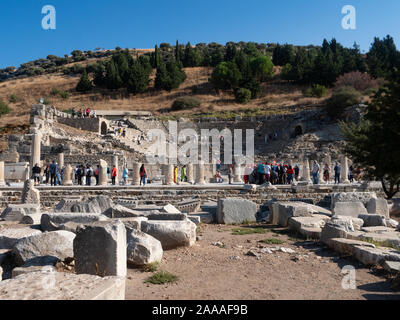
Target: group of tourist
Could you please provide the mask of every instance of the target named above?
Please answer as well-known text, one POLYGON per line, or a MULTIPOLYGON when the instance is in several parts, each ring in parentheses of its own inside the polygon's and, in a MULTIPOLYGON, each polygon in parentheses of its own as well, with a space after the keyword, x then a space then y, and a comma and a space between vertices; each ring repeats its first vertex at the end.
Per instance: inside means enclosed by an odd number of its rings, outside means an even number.
POLYGON ((78 109, 78 111, 75 110, 75 108, 72 108, 71 111, 72 117, 75 118, 87 118, 92 117, 90 118, 95 118, 97 117, 96 112, 96 110, 91 111, 90 108, 82 109, 78 109))
POLYGON ((271 163, 261 163, 257 165, 250 165, 245 168, 243 179, 246 184, 260 184, 270 183, 274 185, 281 184, 290 184, 295 181, 299 179, 300 168, 298 164, 294 166, 288 164, 278 163, 274 161, 271 163))

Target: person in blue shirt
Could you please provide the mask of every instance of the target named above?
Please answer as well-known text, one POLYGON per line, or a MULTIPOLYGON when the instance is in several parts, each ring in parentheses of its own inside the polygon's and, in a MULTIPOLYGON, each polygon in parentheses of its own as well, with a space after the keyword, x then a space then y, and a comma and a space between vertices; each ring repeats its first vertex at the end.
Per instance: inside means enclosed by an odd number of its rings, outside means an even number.
POLYGON ((123 176, 124 185, 128 184, 127 183, 128 175, 129 171, 128 168, 125 167, 123 171, 122 178, 123 176))
POLYGON ((57 180, 58 166, 54 159, 50 165, 49 171, 50 171, 51 186, 56 186, 57 180))
POLYGON ((258 165, 258 169, 259 183, 260 185, 264 183, 265 177, 265 165, 262 163, 258 165))

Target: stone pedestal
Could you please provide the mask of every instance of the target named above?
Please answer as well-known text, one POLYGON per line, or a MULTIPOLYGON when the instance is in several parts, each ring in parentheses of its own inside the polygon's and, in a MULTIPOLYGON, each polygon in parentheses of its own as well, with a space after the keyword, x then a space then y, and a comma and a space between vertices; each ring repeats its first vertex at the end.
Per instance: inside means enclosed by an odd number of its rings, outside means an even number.
POLYGON ((340 180, 341 178, 341 183, 346 183, 346 184, 350 183, 349 179, 348 178, 349 169, 348 164, 348 160, 346 156, 344 154, 341 159, 341 175, 340 180))
POLYGON ((194 184, 195 180, 194 182, 194 168, 193 164, 189 163, 191 164, 187 164, 187 179, 188 183, 193 184, 194 184))
POLYGON ((107 186, 108 184, 107 167, 107 162, 104 160, 100 159, 99 177, 99 186, 107 186))
POLYGON ((239 164, 235 164, 233 168, 233 173, 234 177, 233 178, 233 182, 237 183, 241 183, 243 182, 242 177, 242 170, 240 165, 239 164))
POLYGON ((4 163, 2 160, 0 163, 0 186, 4 186, 5 185, 5 181, 4 179, 5 175, 3 174, 5 174, 4 169, 4 163))
POLYGON ((41 153, 41 136, 39 133, 35 133, 32 137, 31 151, 31 155, 30 168, 31 170, 37 163, 40 167, 41 165, 40 161, 41 153))
POLYGON ((70 164, 68 164, 65 169, 64 174, 64 185, 73 185, 72 176, 73 170, 70 164))
POLYGON ((57 160, 59 168, 62 169, 64 166, 64 153, 59 153, 58 156, 58 162, 57 160))
POLYGON ((113 155, 112 158, 112 165, 110 169, 111 172, 113 170, 111 169, 115 166, 117 170, 117 175, 115 179, 115 184, 118 185, 119 183, 119 179, 120 171, 118 165, 118 155, 113 155))
POLYGON ((205 183, 205 178, 204 180, 205 172, 204 164, 203 162, 199 162, 197 165, 197 171, 195 183, 198 185, 204 185, 205 183))
POLYGON ((140 170, 141 164, 137 163, 134 163, 133 166, 132 171, 133 169, 132 178, 132 185, 140 185, 140 170))
POLYGON ((173 185, 174 183, 173 179, 174 177, 174 166, 171 164, 164 164, 162 168, 164 177, 164 185, 173 185))

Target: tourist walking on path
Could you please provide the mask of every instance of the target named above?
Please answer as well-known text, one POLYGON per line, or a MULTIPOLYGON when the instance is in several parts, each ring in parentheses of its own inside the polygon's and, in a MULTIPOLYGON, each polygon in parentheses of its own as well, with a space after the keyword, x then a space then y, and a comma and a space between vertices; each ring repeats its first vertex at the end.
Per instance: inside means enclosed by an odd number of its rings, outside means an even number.
POLYGON ((323 170, 323 174, 324 182, 325 180, 326 184, 328 184, 330 180, 331 170, 328 164, 326 163, 323 170))
POLYGON ((335 180, 335 185, 336 183, 339 184, 340 182, 340 178, 341 168, 337 161, 334 168, 335 180))
POLYGON ((40 177, 41 169, 37 163, 36 163, 34 167, 32 169, 33 178, 35 186, 36 185, 40 185, 40 177))
POLYGON ((50 172, 50 176, 51 186, 56 186, 56 182, 57 177, 56 176, 58 171, 58 167, 55 161, 53 160, 50 166, 49 170, 50 172))
POLYGON ((271 172, 271 167, 267 162, 264 167, 265 181, 264 179, 265 184, 266 182, 270 182, 271 172))
POLYGON ((232 184, 233 168, 233 166, 231 163, 229 166, 228 172, 228 176, 229 184, 232 184))
POLYGON ((100 184, 99 183, 99 179, 100 167, 98 164, 97 167, 94 173, 94 174, 96 181, 96 185, 100 184))
POLYGON ((257 173, 258 171, 259 180, 258 182, 260 185, 264 183, 265 168, 263 167, 265 167, 263 163, 262 163, 258 165, 258 169, 257 173))
POLYGON ((349 176, 348 178, 351 183, 355 182, 354 181, 354 170, 353 166, 350 166, 349 169, 349 176))
POLYGON ((46 166, 44 170, 44 174, 46 179, 45 181, 45 184, 48 184, 50 179, 50 165, 48 164, 46 164, 46 166))
POLYGON ((299 177, 300 169, 298 164, 296 164, 294 169, 295 173, 295 180, 298 181, 299 179, 299 177))
POLYGON ((112 185, 115 185, 116 184, 117 170, 116 166, 114 165, 112 170, 111 173, 112 185))
POLYGON ((86 172, 86 184, 87 186, 91 186, 91 179, 93 175, 93 170, 91 166, 89 165, 87 165, 86 172))
POLYGON ((289 165, 288 169, 287 170, 287 183, 290 184, 294 181, 294 173, 295 173, 293 168, 291 168, 293 167, 289 165))
POLYGON ((178 182, 177 180, 178 178, 178 168, 176 165, 174 168, 174 175, 173 179, 175 184, 179 183, 178 182))
POLYGON ((125 167, 123 171, 123 174, 122 174, 124 185, 128 184, 127 183, 128 175, 129 171, 128 168, 125 167))
POLYGON ((316 162, 318 161, 314 161, 312 172, 313 178, 313 182, 314 184, 318 184, 319 179, 320 165, 316 162))
POLYGON ((143 163, 142 166, 140 168, 140 185, 141 187, 143 181, 143 186, 145 186, 146 182, 147 173, 145 168, 143 163))
POLYGON ((181 170, 181 180, 182 182, 186 182, 187 180, 186 169, 186 165, 184 165, 181 170))

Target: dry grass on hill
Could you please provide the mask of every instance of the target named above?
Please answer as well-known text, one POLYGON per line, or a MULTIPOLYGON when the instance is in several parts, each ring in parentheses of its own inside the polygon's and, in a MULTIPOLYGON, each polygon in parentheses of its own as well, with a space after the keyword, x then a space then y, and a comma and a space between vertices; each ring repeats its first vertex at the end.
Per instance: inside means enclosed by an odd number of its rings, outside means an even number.
MULTIPOLYGON (((0 117, 0 127, 9 124, 18 125, 27 124, 29 120, 30 105, 38 102, 41 96, 62 111, 73 107, 78 108, 89 107, 95 110, 113 109, 118 110, 146 110, 151 111, 158 115, 170 116, 177 115, 190 115, 202 113, 216 113, 226 111, 240 112, 245 110, 249 111, 269 113, 276 113, 289 112, 288 106, 299 105, 316 105, 324 99, 302 97, 302 87, 276 80, 263 84, 261 97, 245 105, 238 104, 234 101, 233 92, 224 92, 217 95, 210 85, 208 80, 212 72, 212 68, 198 67, 185 69, 187 78, 180 88, 171 92, 157 91, 152 88, 147 93, 134 96, 128 95, 123 91, 111 91, 99 89, 94 89, 92 93, 82 94, 75 92, 75 88, 80 76, 68 76, 60 74, 46 75, 8 81, 0 84, 0 99, 8 103, 11 109, 10 114, 0 117), (198 109, 186 111, 168 112, 175 99, 185 95, 192 95, 202 102, 198 109), (59 95, 55 96, 50 93, 54 89, 68 92, 71 96, 65 100, 59 95), (17 103, 11 103, 9 101, 12 94, 17 96, 17 103)), ((154 71, 151 77, 151 88, 155 77, 154 71)), ((279 73, 279 69, 275 69, 276 73, 279 73)))

